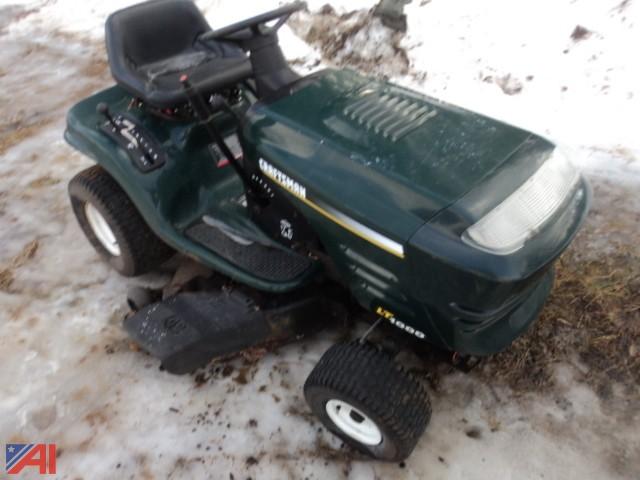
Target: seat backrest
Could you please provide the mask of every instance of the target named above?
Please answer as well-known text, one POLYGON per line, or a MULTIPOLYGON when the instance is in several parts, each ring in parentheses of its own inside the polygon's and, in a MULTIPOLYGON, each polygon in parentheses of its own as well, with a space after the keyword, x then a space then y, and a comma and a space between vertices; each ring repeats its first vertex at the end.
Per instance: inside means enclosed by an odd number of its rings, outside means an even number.
POLYGON ((189 50, 199 34, 210 30, 208 23, 194 3, 190 0, 151 0, 113 13, 106 22, 106 43, 111 67, 138 66, 158 61, 189 50))

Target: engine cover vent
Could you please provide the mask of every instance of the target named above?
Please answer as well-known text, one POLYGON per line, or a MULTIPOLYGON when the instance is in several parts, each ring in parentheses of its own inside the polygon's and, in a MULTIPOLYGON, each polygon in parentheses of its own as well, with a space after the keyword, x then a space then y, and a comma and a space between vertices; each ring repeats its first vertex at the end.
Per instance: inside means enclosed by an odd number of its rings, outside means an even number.
POLYGON ((437 111, 423 104, 416 102, 409 98, 395 94, 373 91, 347 105, 343 111, 344 115, 371 130, 376 134, 381 134, 384 138, 388 138, 395 142, 437 115, 437 111))

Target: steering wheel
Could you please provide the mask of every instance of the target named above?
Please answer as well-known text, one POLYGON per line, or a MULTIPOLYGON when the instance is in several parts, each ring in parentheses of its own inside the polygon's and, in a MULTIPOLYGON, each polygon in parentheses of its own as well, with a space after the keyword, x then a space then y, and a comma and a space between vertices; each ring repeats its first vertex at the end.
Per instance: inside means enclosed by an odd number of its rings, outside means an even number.
POLYGON ((227 26, 219 29, 204 33, 198 39, 204 41, 215 39, 240 40, 245 40, 256 34, 263 35, 268 35, 275 32, 284 24, 293 13, 305 9, 307 5, 304 1, 297 1, 256 16, 227 26), (270 27, 264 25, 268 22, 276 19, 280 19, 276 24, 270 27), (250 30, 247 35, 238 35, 247 30, 250 30))

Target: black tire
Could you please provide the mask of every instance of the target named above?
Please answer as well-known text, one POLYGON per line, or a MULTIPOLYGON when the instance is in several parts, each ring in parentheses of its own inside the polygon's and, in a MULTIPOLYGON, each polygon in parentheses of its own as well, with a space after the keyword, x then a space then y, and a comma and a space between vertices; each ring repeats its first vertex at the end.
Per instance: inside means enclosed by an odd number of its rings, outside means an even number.
POLYGON ((81 228, 90 242, 99 254, 119 273, 128 277, 140 275, 156 268, 173 255, 174 251, 157 237, 147 225, 127 195, 114 179, 101 167, 97 165, 80 172, 70 181, 68 189, 73 210, 81 228), (97 237, 87 217, 86 206, 89 202, 106 221, 116 240, 120 251, 119 256, 109 252, 97 237))
MULTIPOLYGON (((419 382, 388 355, 372 345, 353 342, 334 345, 324 354, 305 382, 304 391, 305 397, 313 412, 327 428, 353 447, 380 460, 391 461, 402 461, 410 455, 427 426, 431 417, 431 406, 427 392, 419 382), (331 418, 327 412, 327 405, 330 400, 345 402, 358 410, 376 425, 381 435, 380 443, 373 445, 363 443, 342 430, 331 418)), ((354 415, 350 413, 352 419, 359 421, 354 415)))

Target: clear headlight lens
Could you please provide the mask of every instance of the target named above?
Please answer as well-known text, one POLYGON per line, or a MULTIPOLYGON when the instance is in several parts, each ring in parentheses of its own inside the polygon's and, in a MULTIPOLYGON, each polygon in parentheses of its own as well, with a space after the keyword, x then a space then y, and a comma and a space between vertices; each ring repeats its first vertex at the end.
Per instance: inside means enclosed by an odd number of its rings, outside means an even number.
POLYGON ((557 148, 552 154, 532 176, 513 193, 476 223, 467 229, 462 237, 463 241, 477 248, 499 255, 507 255, 520 249, 553 214, 573 190, 580 177, 579 172, 557 148))

